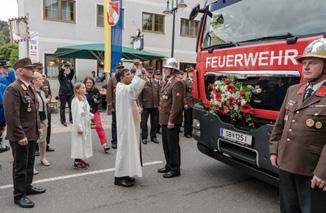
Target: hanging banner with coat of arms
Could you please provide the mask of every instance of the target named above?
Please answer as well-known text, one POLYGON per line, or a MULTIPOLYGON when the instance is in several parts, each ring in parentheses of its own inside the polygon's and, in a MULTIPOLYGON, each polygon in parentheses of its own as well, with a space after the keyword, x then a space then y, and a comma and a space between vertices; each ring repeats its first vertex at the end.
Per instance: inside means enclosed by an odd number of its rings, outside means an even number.
POLYGON ((120 18, 120 0, 111 0, 111 3, 107 4, 107 14, 106 12, 108 23, 111 27, 115 26, 118 22, 120 18))
POLYGON ((122 0, 104 0, 104 20, 105 42, 105 48, 104 71, 105 73, 109 73, 114 69, 116 64, 120 61, 122 52, 122 22, 120 19, 122 0))

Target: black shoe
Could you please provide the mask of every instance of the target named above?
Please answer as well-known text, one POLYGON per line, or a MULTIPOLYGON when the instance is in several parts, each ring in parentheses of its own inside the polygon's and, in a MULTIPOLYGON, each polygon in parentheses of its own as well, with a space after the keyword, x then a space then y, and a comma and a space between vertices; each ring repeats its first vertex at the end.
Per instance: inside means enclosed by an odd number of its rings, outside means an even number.
POLYGON ((70 123, 73 124, 73 122, 74 121, 70 120, 70 123))
POLYGON ((67 123, 66 122, 62 122, 62 125, 67 127, 67 123))
POLYGON ((120 178, 124 178, 133 183, 135 182, 135 178, 127 176, 123 177, 120 178))
POLYGON ((47 146, 46 151, 47 152, 54 152, 56 150, 54 149, 49 146, 47 146))
POLYGON ((33 208, 35 204, 28 198, 28 197, 24 196, 18 199, 14 199, 14 203, 23 208, 33 208))
POLYGON ((129 180, 127 179, 129 178, 119 178, 115 177, 115 179, 114 184, 119 186, 126 187, 132 187, 134 184, 129 180))
POLYGON ((180 172, 176 172, 170 171, 170 172, 163 174, 163 178, 170 178, 180 176, 180 172))
POLYGON ((156 171, 159 173, 168 173, 170 170, 164 167, 159 169, 156 171))
POLYGON ((145 144, 147 144, 147 139, 142 139, 142 143, 145 144))
POLYGON ((35 156, 40 156, 39 150, 38 152, 36 149, 35 154, 35 156))
POLYGON ((113 143, 111 147, 113 148, 111 149, 117 149, 117 144, 115 144, 113 143))
POLYGON ((5 152, 10 150, 11 149, 7 146, 3 147, 0 148, 0 153, 5 152))
POLYGON ((135 178, 129 177, 128 176, 128 180, 133 183, 135 182, 135 178))
POLYGON ((192 138, 193 137, 189 134, 185 134, 184 137, 188 138, 192 138))
POLYGON ((157 138, 151 138, 151 141, 154 143, 159 144, 159 142, 157 138))
POLYGON ((41 194, 46 192, 46 189, 42 188, 33 187, 33 185, 31 188, 26 191, 26 195, 32 195, 41 194))

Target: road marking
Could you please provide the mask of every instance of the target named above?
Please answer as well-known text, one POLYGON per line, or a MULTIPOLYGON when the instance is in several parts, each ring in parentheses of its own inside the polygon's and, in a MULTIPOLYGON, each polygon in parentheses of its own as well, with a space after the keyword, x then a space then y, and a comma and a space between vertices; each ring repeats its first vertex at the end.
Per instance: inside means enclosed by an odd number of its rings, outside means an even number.
MULTIPOLYGON (((91 175, 104 173, 111 172, 115 170, 115 168, 110 168, 108 169, 98 170, 94 171, 77 174, 68 175, 56 177, 44 179, 39 180, 32 182, 35 183, 43 183, 56 181, 61 180, 74 178, 91 175)), ((144 163, 143 167, 144 166, 149 166, 164 163, 161 161, 154 161, 152 162, 144 163)), ((11 184, 7 185, 0 186, 0 190, 5 189, 11 188, 14 186, 11 184)))

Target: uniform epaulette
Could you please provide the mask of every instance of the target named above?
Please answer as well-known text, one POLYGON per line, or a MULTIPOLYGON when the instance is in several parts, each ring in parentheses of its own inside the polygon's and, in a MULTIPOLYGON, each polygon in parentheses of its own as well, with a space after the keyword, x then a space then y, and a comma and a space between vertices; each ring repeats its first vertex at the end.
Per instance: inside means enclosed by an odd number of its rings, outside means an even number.
POLYGON ((305 87, 306 87, 304 83, 297 92, 297 94, 303 94, 305 91, 305 87))
POLYGON ((20 85, 25 92, 27 89, 28 88, 24 85, 26 84, 22 84, 20 85))
POLYGON ((326 85, 322 85, 318 90, 316 93, 317 96, 322 97, 326 95, 326 85))

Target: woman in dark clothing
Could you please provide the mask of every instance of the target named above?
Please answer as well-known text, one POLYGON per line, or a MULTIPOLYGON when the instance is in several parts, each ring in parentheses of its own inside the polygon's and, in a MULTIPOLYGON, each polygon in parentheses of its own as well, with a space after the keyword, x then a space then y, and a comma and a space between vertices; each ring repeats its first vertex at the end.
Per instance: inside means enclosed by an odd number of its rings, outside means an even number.
POLYGON ((87 77, 84 79, 84 83, 86 87, 87 92, 86 94, 87 100, 89 104, 91 109, 90 112, 94 114, 94 118, 92 120, 92 126, 96 126, 96 130, 101 143, 103 147, 105 153, 108 153, 110 147, 107 143, 106 136, 102 126, 100 115, 98 108, 101 101, 101 96, 99 91, 97 87, 95 87, 95 82, 93 78, 91 77, 87 77))

